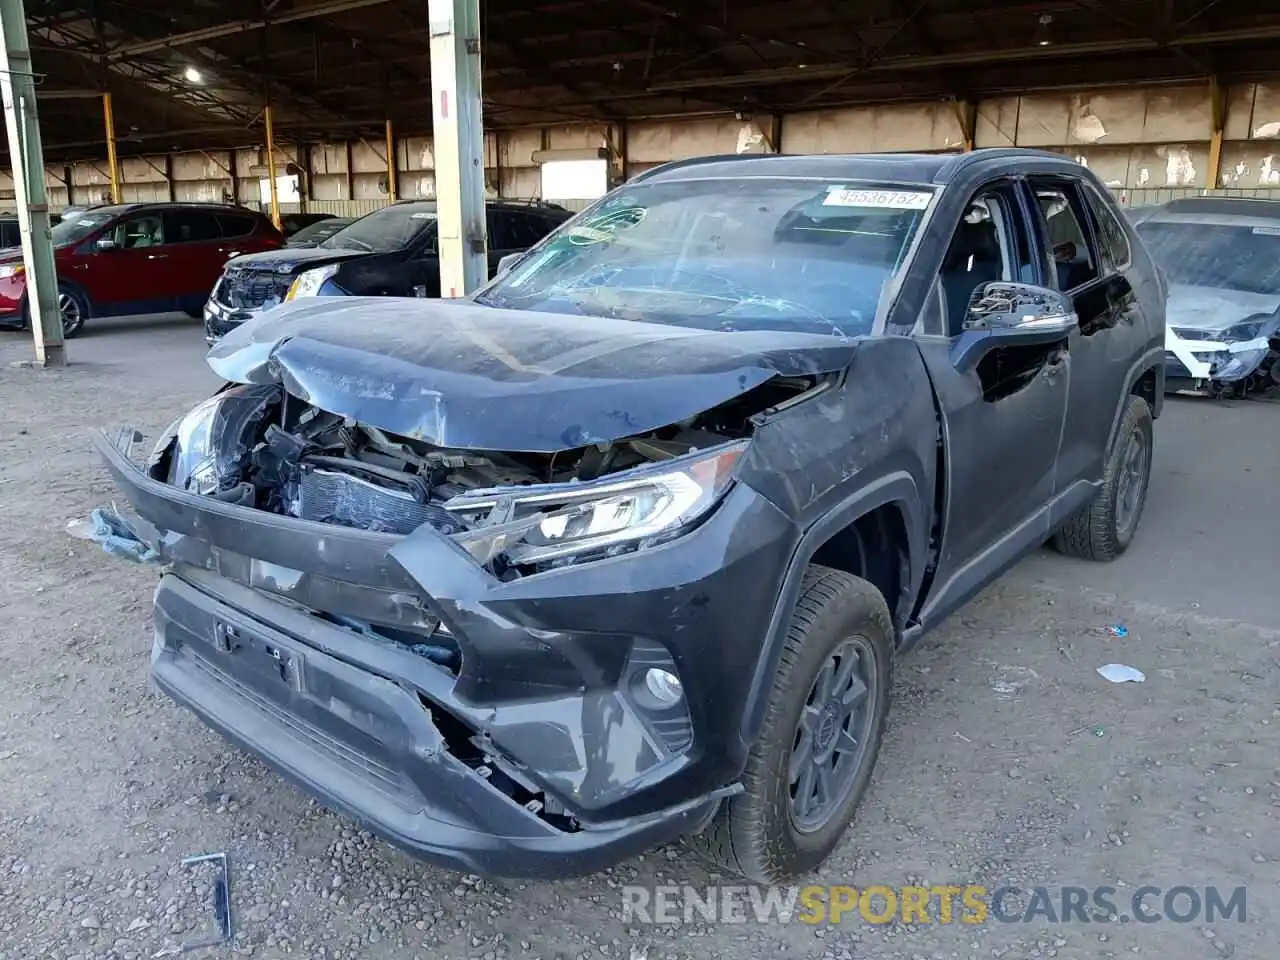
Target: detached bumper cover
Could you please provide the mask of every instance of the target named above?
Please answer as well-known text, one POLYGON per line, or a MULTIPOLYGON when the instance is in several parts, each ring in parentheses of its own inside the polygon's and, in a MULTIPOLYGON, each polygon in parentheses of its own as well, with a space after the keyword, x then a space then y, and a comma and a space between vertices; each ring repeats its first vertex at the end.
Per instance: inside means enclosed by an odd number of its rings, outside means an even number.
POLYGON ((735 792, 747 752, 741 738, 742 714, 796 530, 772 505, 745 486, 736 487, 705 524, 679 540, 642 552, 500 583, 445 537, 428 527, 404 537, 311 523, 189 494, 148 477, 129 457, 132 430, 99 437, 100 452, 135 512, 132 525, 170 567, 157 590, 153 674, 159 686, 232 740, 252 751, 329 805, 417 855, 456 869, 507 876, 561 876, 591 872, 705 825, 722 798, 735 792), (653 716, 631 694, 637 674, 656 663, 679 674, 687 695, 678 715, 653 716), (334 618, 359 621, 456 642, 462 666, 453 673, 403 644, 341 625, 334 618))

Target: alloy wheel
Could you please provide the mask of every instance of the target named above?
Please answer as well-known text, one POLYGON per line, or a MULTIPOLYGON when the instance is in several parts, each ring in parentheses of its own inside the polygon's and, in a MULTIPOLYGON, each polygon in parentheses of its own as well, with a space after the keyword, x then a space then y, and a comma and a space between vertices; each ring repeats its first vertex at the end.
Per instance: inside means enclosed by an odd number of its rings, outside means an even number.
POLYGON ((878 695, 875 686, 876 667, 874 650, 865 638, 853 637, 841 643, 824 662, 813 682, 798 724, 788 766, 791 820, 800 833, 812 833, 825 827, 843 806, 851 791, 867 754, 878 695))
POLYGON ((83 315, 79 301, 69 293, 60 292, 57 301, 64 333, 77 329, 83 321, 83 315))
POLYGON ((1117 532, 1121 538, 1127 538, 1136 522, 1141 506, 1148 467, 1147 445, 1141 432, 1136 430, 1129 435, 1118 466, 1116 505, 1116 522, 1117 532))

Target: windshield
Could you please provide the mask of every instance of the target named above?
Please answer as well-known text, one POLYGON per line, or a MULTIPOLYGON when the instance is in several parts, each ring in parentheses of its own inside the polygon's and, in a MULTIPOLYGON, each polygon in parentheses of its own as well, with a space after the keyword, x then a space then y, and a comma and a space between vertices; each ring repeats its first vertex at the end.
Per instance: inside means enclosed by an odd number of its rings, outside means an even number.
POLYGON ((1217 223, 1144 221, 1135 228, 1158 265, 1165 270, 1171 282, 1266 295, 1280 295, 1280 226, 1255 226, 1217 223))
POLYGON ((288 238, 288 245, 314 244, 331 236, 344 228, 352 221, 336 219, 331 219, 318 222, 302 228, 297 231, 288 238))
POLYGON ((933 193, 929 189, 865 188, 787 179, 741 178, 645 184, 625 186, 557 231, 529 257, 479 295, 479 302, 501 307, 604 316, 731 331, 773 329, 855 336, 870 333, 883 289, 901 263, 933 193))
POLYGON ((437 215, 434 205, 407 204, 386 207, 355 220, 322 242, 319 246, 326 249, 351 250, 382 253, 402 250, 416 239, 422 232, 435 224, 437 215))
POLYGON ((51 234, 54 248, 58 249, 76 245, 93 233, 113 220, 117 216, 116 212, 85 212, 71 216, 52 227, 51 234))

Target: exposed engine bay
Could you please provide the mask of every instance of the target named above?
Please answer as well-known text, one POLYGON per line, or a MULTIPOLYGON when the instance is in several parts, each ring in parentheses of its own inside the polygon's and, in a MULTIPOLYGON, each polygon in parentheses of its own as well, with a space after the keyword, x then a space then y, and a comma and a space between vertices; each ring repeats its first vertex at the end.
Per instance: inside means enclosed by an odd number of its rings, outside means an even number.
POLYGON ((277 385, 230 385, 173 425, 156 448, 149 465, 150 475, 187 491, 304 520, 406 536, 425 524, 456 538, 479 560, 504 577, 571 562, 582 556, 622 552, 661 540, 667 531, 694 522, 727 487, 730 474, 759 416, 821 386, 815 378, 775 378, 685 422, 613 442, 549 454, 445 449, 328 412, 294 398, 277 385))

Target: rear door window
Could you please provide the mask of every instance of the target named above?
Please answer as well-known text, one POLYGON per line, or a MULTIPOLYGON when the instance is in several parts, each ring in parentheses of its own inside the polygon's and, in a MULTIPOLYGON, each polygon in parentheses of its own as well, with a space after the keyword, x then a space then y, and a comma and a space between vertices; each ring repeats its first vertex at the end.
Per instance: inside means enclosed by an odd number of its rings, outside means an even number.
POLYGON ((170 244, 202 242, 218 240, 222 238, 222 233, 216 217, 210 212, 194 210, 175 210, 164 213, 164 242, 170 244))
POLYGON ((234 239, 248 236, 254 232, 258 222, 254 217, 242 215, 229 214, 225 215, 218 215, 217 219, 223 238, 234 239))
POLYGON ((512 216, 520 246, 531 247, 552 231, 555 225, 545 218, 535 214, 523 213, 512 214, 512 216))
POLYGON ((494 250, 518 250, 528 245, 519 241, 520 231, 515 222, 516 215, 505 211, 489 211, 488 215, 489 247, 494 250))
POLYGON ((1031 185, 1046 228, 1053 266, 1060 291, 1071 291, 1100 277, 1099 266, 1092 247, 1082 200, 1076 185, 1064 180, 1040 180, 1032 177, 1031 185))
POLYGON ((1129 265, 1131 255, 1128 236, 1110 206, 1092 185, 1084 184, 1085 190, 1097 229, 1099 252, 1104 273, 1112 273, 1123 269, 1129 265))

